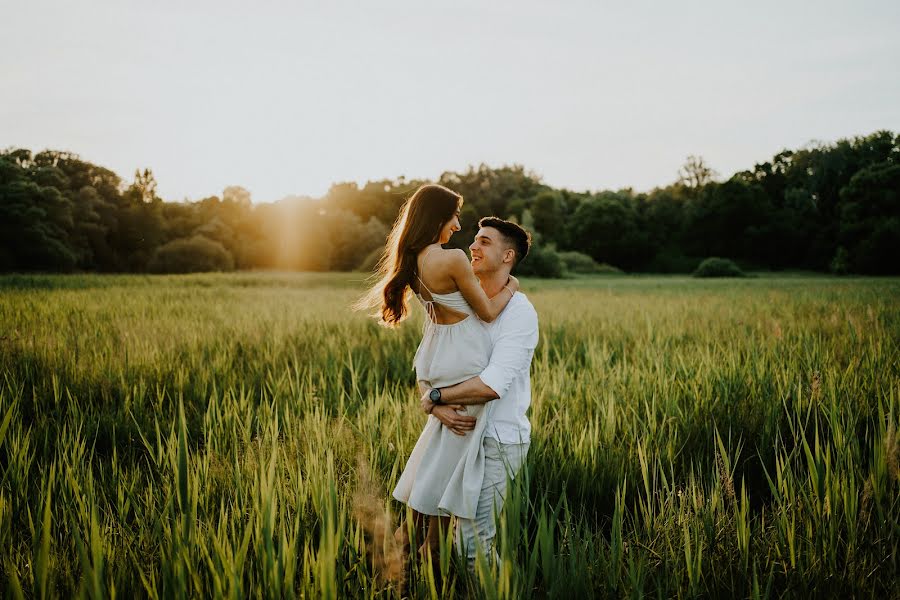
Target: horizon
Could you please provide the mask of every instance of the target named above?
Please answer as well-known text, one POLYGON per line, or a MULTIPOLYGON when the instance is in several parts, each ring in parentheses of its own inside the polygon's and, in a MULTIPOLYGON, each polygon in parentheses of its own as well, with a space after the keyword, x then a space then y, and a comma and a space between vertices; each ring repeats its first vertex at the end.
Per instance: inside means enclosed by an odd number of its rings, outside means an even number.
POLYGON ((470 166, 521 166, 551 187, 579 192, 626 189, 642 192, 672 184, 689 154, 699 156, 724 179, 780 152, 900 128, 900 38, 900 6, 879 0, 849 7, 835 1, 815 11, 772 2, 751 8, 695 3, 688 7, 575 4, 551 7, 535 2, 482 5, 472 2, 424 7, 400 0, 375 7, 358 7, 342 2, 322 7, 271 2, 249 10, 234 2, 124 6, 108 0, 87 7, 51 1, 14 5, 0 30, 0 56, 6 102, 0 108, 0 146, 69 151, 130 181, 136 169, 152 169, 160 196, 169 201, 196 201, 237 185, 249 190, 255 204, 291 197, 322 198, 332 184, 405 179, 436 180, 444 171, 463 172, 470 166))

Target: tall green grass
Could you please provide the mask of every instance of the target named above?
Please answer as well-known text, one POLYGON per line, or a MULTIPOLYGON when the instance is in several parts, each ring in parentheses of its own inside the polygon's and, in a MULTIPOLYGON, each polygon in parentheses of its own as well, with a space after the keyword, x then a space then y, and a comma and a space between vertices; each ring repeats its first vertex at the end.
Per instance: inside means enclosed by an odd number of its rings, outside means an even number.
POLYGON ((0 566, 5 594, 14 597, 361 597, 698 596, 775 597, 784 596, 897 596, 900 522, 900 284, 896 279, 760 278, 733 282, 621 277, 523 283, 540 316, 541 338, 532 367, 532 444, 526 467, 511 489, 498 529, 499 565, 481 561, 471 577, 444 554, 433 563, 401 564, 392 536, 401 508, 388 497, 425 420, 417 406, 411 361, 420 333, 418 317, 398 331, 385 330, 348 309, 363 283, 348 275, 239 274, 172 277, 108 276, 9 276, 0 278, 0 566))

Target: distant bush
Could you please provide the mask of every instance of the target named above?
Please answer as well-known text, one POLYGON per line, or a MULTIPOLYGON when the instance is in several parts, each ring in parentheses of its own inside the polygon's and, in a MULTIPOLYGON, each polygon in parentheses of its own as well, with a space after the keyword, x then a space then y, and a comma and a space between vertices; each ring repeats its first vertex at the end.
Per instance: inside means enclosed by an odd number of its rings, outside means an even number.
POLYGON ((151 258, 148 267, 151 272, 160 273, 184 273, 214 271, 231 271, 234 267, 234 261, 232 256, 222 244, 200 235, 195 235, 190 238, 182 238, 171 241, 159 247, 151 258))
POLYGON ((533 244, 525 260, 515 267, 514 274, 518 275, 531 276, 545 278, 562 278, 565 274, 565 265, 560 253, 551 245, 545 246, 533 244))
POLYGON ((702 261, 693 274, 694 277, 743 277, 746 275, 732 260, 715 257, 711 257, 702 261))
POLYGON ((568 273, 581 274, 591 274, 600 272, 601 266, 593 258, 586 254, 575 251, 558 252, 565 269, 568 273))
POLYGON ((595 274, 623 274, 624 271, 612 265, 605 263, 597 263, 595 274))

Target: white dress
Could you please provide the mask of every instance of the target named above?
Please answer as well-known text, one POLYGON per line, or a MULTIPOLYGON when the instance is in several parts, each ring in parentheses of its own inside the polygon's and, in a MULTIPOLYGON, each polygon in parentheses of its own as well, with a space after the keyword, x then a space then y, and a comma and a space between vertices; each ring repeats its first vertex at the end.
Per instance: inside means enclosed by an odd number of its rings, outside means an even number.
MULTIPOLYGON (((475 428, 462 436, 453 433, 434 416, 430 415, 393 492, 393 497, 421 513, 445 516, 450 514, 469 519, 474 518, 484 475, 483 437, 493 403, 467 406, 465 414, 476 418, 475 428)), ((447 294, 435 294, 426 289, 432 300, 416 295, 426 310, 424 334, 415 356, 414 363, 417 379, 432 387, 447 387, 480 375, 489 363, 491 352, 489 332, 459 291, 447 294), (453 324, 439 324, 434 321, 432 302, 469 315, 464 320, 453 324)))

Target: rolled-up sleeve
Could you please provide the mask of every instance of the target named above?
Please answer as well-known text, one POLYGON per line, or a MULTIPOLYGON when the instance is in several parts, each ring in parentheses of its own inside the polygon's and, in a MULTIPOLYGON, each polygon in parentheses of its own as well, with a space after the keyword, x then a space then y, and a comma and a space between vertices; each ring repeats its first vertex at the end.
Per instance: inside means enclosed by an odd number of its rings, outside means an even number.
POLYGON ((515 378, 521 373, 529 369, 532 357, 538 341, 538 325, 537 316, 530 304, 515 306, 512 313, 503 315, 495 336, 495 341, 489 363, 479 378, 501 398, 505 395, 515 378))

